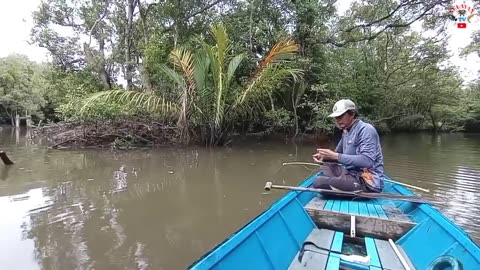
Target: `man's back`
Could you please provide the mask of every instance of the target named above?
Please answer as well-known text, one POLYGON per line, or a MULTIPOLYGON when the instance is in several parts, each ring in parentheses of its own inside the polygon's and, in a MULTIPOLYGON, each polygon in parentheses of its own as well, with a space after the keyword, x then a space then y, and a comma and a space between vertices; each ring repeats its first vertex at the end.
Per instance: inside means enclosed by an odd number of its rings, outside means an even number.
POLYGON ((337 146, 336 150, 339 154, 339 162, 346 165, 347 169, 352 170, 361 171, 366 168, 373 175, 373 182, 370 187, 378 191, 383 190, 384 184, 384 167, 382 150, 379 136, 375 128, 371 124, 364 122, 357 118, 350 129, 342 134, 342 138, 337 146))

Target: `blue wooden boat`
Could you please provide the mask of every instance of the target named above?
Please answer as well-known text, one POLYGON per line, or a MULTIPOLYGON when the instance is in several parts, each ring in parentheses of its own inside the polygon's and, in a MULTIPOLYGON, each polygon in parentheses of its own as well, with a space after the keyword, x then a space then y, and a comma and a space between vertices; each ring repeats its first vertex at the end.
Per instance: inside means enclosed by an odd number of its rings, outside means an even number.
MULTIPOLYGON (((432 269, 472 270, 480 269, 480 249, 464 230, 460 228, 429 204, 385 199, 373 199, 355 200, 343 198, 327 198, 317 193, 305 191, 289 191, 266 210, 246 225, 188 267, 188 269, 373 269, 432 269)), ((405 195, 415 194, 402 185, 392 182, 387 175, 384 192, 405 195)), ((310 187, 317 174, 314 174, 301 183, 299 187, 310 187)))

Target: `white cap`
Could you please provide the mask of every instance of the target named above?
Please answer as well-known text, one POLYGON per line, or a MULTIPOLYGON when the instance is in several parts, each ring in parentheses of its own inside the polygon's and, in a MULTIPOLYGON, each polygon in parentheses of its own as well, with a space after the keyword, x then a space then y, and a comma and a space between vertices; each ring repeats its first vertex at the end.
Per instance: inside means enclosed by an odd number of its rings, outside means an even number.
POLYGON ((348 99, 344 99, 337 101, 334 106, 332 112, 328 117, 337 117, 345 113, 346 111, 351 110, 355 110, 356 108, 355 104, 350 100, 348 99))

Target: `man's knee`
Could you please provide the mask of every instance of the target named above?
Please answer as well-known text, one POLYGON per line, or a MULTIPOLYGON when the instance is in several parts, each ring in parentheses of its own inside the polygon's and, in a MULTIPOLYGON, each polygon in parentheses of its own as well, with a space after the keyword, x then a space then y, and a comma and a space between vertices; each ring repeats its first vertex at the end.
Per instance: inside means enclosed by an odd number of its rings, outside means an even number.
POLYGON ((322 189, 335 189, 343 191, 351 191, 362 190, 363 188, 359 182, 357 181, 352 177, 344 176, 340 177, 318 176, 311 185, 315 188, 322 189))
POLYGON ((325 163, 325 167, 322 171, 323 174, 330 177, 338 177, 342 176, 345 172, 345 170, 342 166, 337 163, 325 163))
POLYGON ((312 185, 315 188, 324 188, 329 185, 328 184, 330 177, 326 176, 318 176, 314 181, 312 185))

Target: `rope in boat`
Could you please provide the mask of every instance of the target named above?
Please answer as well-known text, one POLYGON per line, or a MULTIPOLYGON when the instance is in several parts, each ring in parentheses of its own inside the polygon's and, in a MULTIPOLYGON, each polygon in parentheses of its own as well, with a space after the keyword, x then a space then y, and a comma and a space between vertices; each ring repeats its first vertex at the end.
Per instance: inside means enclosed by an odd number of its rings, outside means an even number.
MULTIPOLYGON (((356 254, 344 253, 333 250, 329 250, 329 249, 317 246, 314 242, 306 241, 307 244, 312 244, 320 250, 316 250, 304 249, 305 243, 305 241, 302 247, 301 254, 300 252, 298 256, 298 260, 301 264, 302 258, 303 256, 305 251, 308 251, 323 255, 329 256, 331 252, 332 253, 341 255, 350 256, 354 255, 356 254), (322 252, 322 251, 326 251, 327 252, 322 252)), ((376 267, 376 266, 372 264, 358 263, 359 264, 370 268, 371 267, 376 267)), ((397 269, 382 267, 382 269, 387 270, 399 270, 397 269)), ((456 270, 458 269, 453 269, 456 270)))
MULTIPOLYGON (((314 242, 310 241, 305 241, 302 246, 297 258, 301 264, 305 251, 308 251, 323 255, 329 256, 331 253, 348 256, 361 256, 351 253, 344 253, 337 251, 318 246, 314 242), (304 248, 307 245, 313 245, 320 250, 312 250, 304 248), (327 252, 321 252, 325 250, 327 252)), ((429 265, 428 270, 441 270, 445 269, 449 267, 453 270, 459 270, 463 269, 463 265, 459 260, 452 256, 446 255, 438 257, 429 265)), ((402 264, 405 269, 410 269, 410 265, 401 257, 398 256, 400 254, 396 254, 401 261, 403 260, 402 264)), ((378 266, 368 263, 357 263, 364 266, 369 267, 376 267, 378 266)), ((395 269, 387 268, 382 265, 382 269, 387 270, 397 270, 395 269)))

